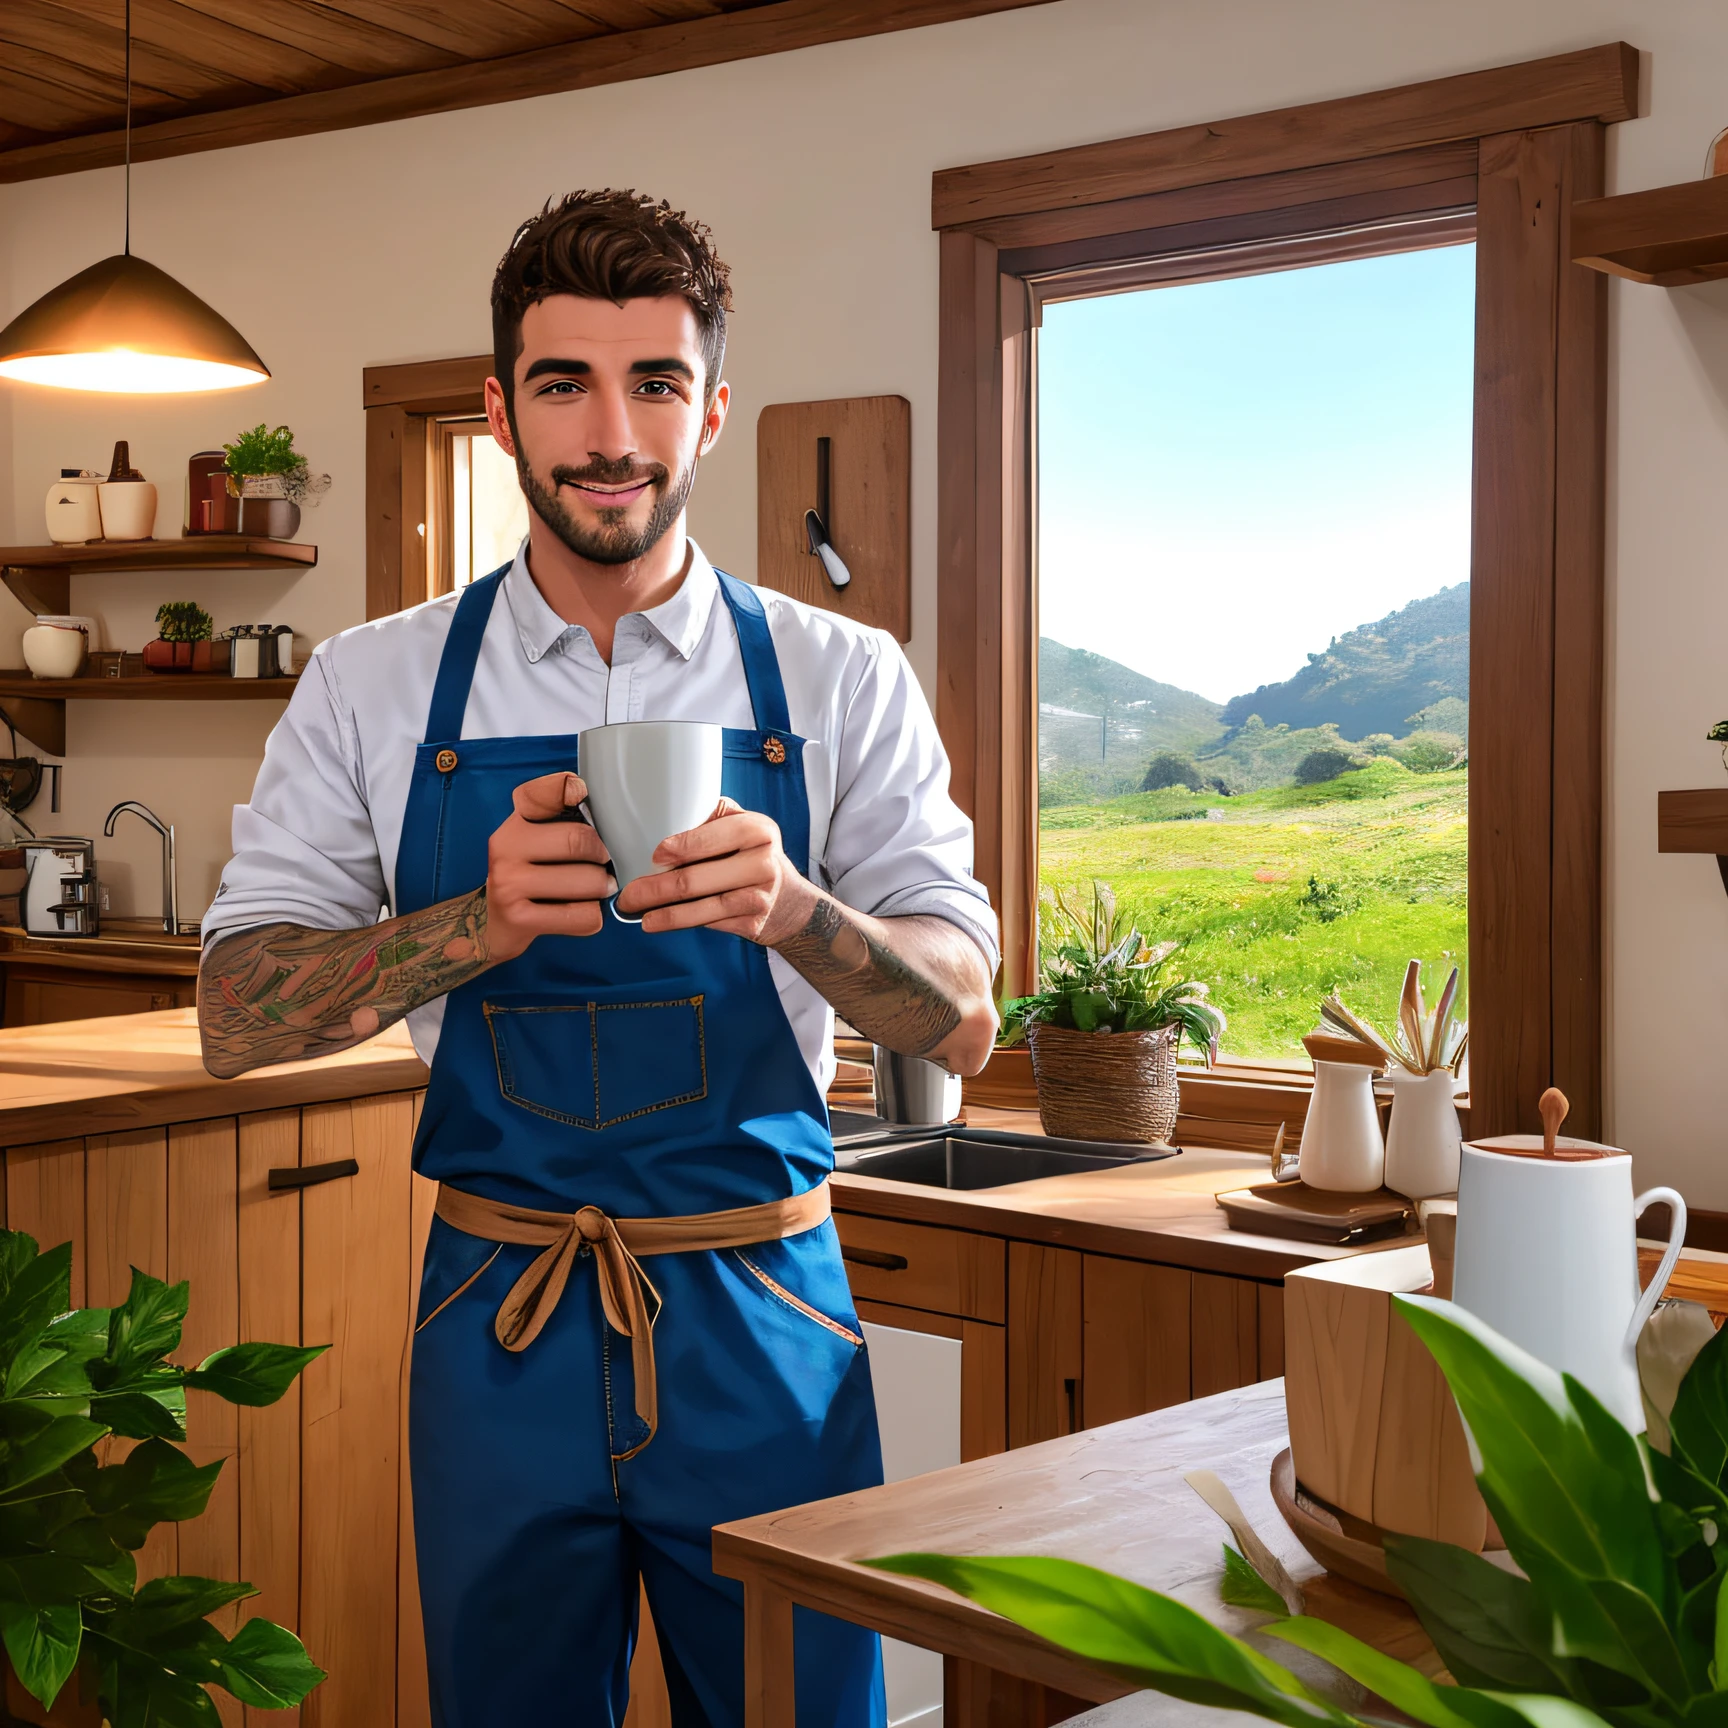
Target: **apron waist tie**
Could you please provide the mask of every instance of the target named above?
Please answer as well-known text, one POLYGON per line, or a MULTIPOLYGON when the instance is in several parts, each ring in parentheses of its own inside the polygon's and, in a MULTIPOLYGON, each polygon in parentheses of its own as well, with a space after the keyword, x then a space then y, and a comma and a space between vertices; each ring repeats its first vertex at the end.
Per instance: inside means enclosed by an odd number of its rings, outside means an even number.
POLYGON ((562 1296, 573 1263, 583 1245, 594 1251, 603 1311, 612 1329, 631 1340, 636 1411, 652 1439, 657 1426, 657 1390, 652 1331, 662 1300, 640 1264, 640 1257, 740 1247, 801 1234, 827 1221, 832 1209, 826 1182, 815 1188, 782 1200, 708 1213, 658 1218, 614 1219, 590 1204, 570 1213, 543 1211, 499 1202, 442 1184, 436 1201, 436 1215, 460 1232, 495 1242, 544 1248, 511 1289, 498 1310, 494 1332, 504 1348, 517 1353, 527 1348, 540 1333, 562 1296))

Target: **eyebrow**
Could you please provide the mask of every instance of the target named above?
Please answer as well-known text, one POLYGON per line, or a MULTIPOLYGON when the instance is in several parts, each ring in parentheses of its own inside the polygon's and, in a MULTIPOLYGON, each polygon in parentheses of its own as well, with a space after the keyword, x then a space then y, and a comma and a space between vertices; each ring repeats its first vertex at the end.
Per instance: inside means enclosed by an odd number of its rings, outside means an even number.
MULTIPOLYGON (((532 362, 525 371, 524 383, 544 375, 580 376, 591 375, 593 370, 588 361, 553 357, 543 357, 532 362)), ((630 368, 631 375, 678 375, 691 382, 695 380, 694 370, 686 361, 675 357, 635 361, 630 368)))

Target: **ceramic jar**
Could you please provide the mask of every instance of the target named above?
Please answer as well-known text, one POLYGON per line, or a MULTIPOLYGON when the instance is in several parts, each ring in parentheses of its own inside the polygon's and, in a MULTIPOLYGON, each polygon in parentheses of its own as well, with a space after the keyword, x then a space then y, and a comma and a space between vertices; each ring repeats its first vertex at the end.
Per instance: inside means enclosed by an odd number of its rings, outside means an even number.
POLYGON ((1370 1193, 1382 1186, 1386 1157, 1373 1090, 1376 1069, 1362 1064, 1316 1060, 1314 1064, 1314 1087, 1302 1133, 1299 1160, 1299 1179, 1307 1186, 1324 1192, 1370 1193))
POLYGON ((39 622, 23 632, 22 649, 27 668, 38 678, 63 679, 76 676, 83 663, 88 647, 88 636, 84 628, 64 623, 39 622))
POLYGON ((120 541, 138 541, 152 539, 158 499, 156 487, 130 466, 128 441, 121 440, 115 445, 110 475, 98 487, 103 539, 120 541))
POLYGON ((1420 1076, 1396 1067, 1386 1076, 1394 1097, 1385 1148, 1385 1186, 1416 1201, 1455 1192, 1459 1181, 1461 1135, 1455 1100, 1461 1084, 1448 1067, 1420 1076))
POLYGON ((99 476, 89 471, 62 468, 60 477, 48 490, 45 503, 47 533, 51 542, 62 544, 78 544, 100 539, 103 533, 99 501, 99 476))

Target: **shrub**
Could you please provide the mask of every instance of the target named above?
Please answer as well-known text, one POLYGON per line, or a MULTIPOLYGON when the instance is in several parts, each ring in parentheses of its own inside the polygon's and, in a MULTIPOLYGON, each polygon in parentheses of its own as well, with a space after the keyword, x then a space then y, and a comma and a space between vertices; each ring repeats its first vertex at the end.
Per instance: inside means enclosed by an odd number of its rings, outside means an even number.
POLYGON ((1399 743, 1393 752, 1406 768, 1417 773, 1430 773, 1446 771, 1457 765, 1465 749, 1464 740, 1455 734, 1435 731, 1417 731, 1399 743))
POLYGON ((1154 754, 1147 766, 1141 786, 1142 791, 1162 790, 1180 785, 1194 791, 1204 790, 1207 782, 1191 757, 1183 752, 1164 750, 1154 754))
POLYGON ((1338 747, 1324 746, 1310 751, 1298 763, 1294 772, 1294 783, 1299 786, 1310 786, 1335 780, 1343 773, 1361 764, 1351 752, 1338 747))

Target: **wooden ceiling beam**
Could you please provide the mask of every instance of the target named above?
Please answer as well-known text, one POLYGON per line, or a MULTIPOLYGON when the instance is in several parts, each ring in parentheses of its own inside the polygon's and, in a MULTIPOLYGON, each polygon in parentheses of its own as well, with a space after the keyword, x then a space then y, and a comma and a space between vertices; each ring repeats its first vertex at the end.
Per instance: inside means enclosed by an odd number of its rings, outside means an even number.
MULTIPOLYGON (((250 30, 224 17, 209 15, 180 0, 137 0, 133 22, 135 55, 140 43, 224 67, 238 79, 267 91, 285 95, 352 81, 358 74, 329 60, 250 30)), ((112 23, 112 0, 53 0, 46 6, 34 0, 40 10, 67 14, 81 21, 79 25, 112 23)))
MULTIPOLYGON (((770 4, 501 57, 350 85, 229 110, 165 120, 132 129, 132 160, 145 161, 528 98, 1038 5, 1053 0, 772 0, 770 4)), ((0 182, 12 182, 112 166, 124 160, 124 134, 112 131, 0 151, 0 182)), ((270 28, 278 31, 291 13, 313 11, 298 0, 269 0, 270 28)), ((199 11, 238 12, 231 0, 191 0, 199 11)), ((325 32, 337 15, 322 7, 316 10, 325 32)), ((0 102, 17 118, 34 125, 8 98, 0 102)), ((71 129, 63 122, 40 127, 47 132, 71 129)))
POLYGON ((422 3, 418 0, 325 0, 327 7, 346 16, 408 36, 421 44, 467 58, 491 58, 599 34, 603 27, 556 6, 534 7, 525 4, 470 6, 458 12, 443 5, 422 3))
POLYGON ((306 0, 198 0, 180 2, 209 17, 241 25, 261 37, 278 41, 374 80, 402 73, 405 66, 422 70, 457 65, 461 57, 306 0))

